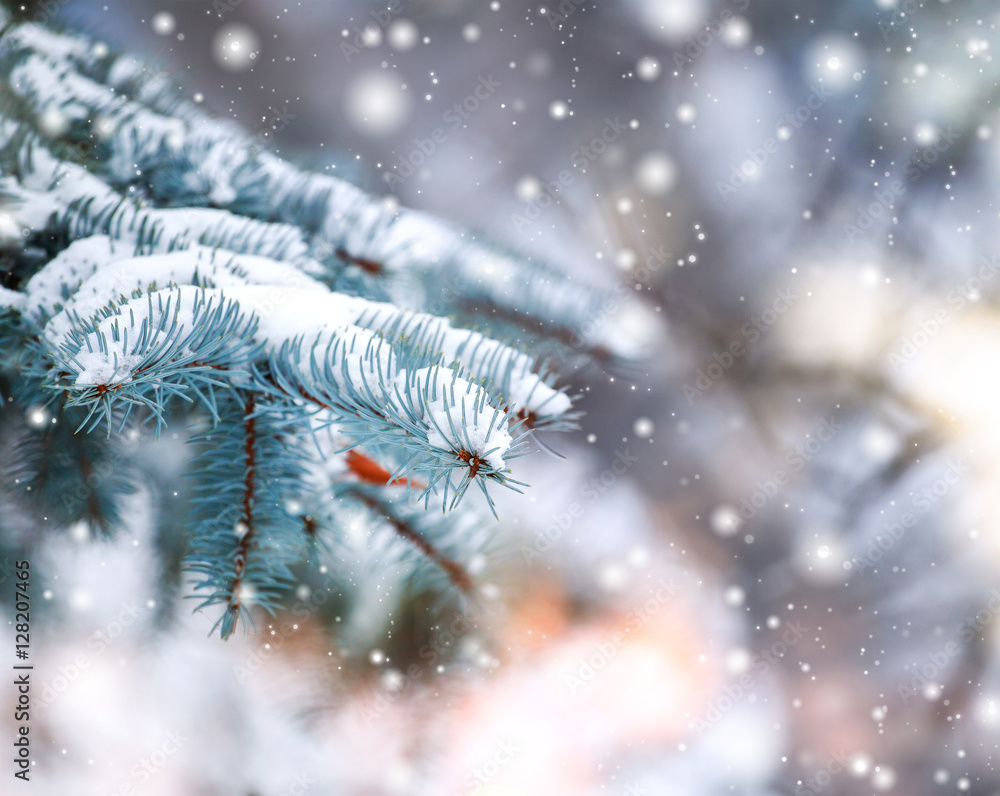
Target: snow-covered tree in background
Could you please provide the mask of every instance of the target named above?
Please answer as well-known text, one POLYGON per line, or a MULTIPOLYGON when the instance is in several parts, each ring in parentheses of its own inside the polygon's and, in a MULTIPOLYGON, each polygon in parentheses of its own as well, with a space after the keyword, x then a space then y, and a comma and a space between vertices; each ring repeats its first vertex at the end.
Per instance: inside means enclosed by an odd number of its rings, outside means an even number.
POLYGON ((381 529, 398 538, 425 564, 416 571, 467 593, 472 587, 465 563, 483 545, 492 489, 522 487, 513 468, 536 432, 572 429, 577 412, 548 364, 629 356, 604 325, 588 337, 577 330, 600 307, 600 294, 525 260, 474 242, 457 228, 368 195, 334 177, 304 172, 274 156, 236 125, 208 118, 163 75, 84 37, 6 20, 0 39, 0 244, 0 335, 2 351, 0 430, 3 441, 2 545, 30 549, 40 527, 49 533, 84 521, 93 533, 112 532, 123 524, 122 502, 142 476, 133 456, 138 438, 180 431, 190 444, 191 512, 164 509, 159 520, 164 545, 186 536, 185 570, 194 576, 201 607, 220 606, 223 638, 252 619, 252 607, 276 610, 304 562, 335 567, 346 530, 362 517, 369 534, 381 529))

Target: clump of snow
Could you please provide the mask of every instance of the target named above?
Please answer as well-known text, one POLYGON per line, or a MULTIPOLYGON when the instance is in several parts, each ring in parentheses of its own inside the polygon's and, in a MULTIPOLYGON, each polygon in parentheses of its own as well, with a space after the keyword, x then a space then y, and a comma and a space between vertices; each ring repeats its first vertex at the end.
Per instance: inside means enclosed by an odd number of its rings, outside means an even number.
POLYGON ((424 421, 428 428, 428 442, 435 447, 456 451, 465 450, 486 460, 490 467, 502 470, 505 465, 503 457, 513 442, 507 430, 504 413, 489 403, 486 393, 482 388, 462 378, 448 368, 434 367, 418 369, 411 374, 402 369, 396 376, 396 389, 416 406, 422 407, 424 421))
MULTIPOLYGON (((373 399, 377 402, 384 398, 379 385, 391 384, 397 368, 397 358, 389 345, 381 336, 370 330, 354 326, 345 325, 331 330, 328 334, 319 336, 313 350, 318 350, 324 342, 323 338, 328 337, 327 344, 330 340, 337 341, 330 349, 332 375, 341 389, 346 389, 348 382, 363 399, 373 399)), ((300 359, 300 367, 305 373, 309 367, 308 353, 304 350, 300 359)))
MULTIPOLYGON (((52 303, 52 293, 83 272, 92 271, 64 306, 46 325, 44 335, 53 348, 72 351, 77 372, 76 386, 115 385, 129 382, 143 358, 134 352, 144 321, 157 328, 168 305, 173 316, 166 321, 192 331, 197 320, 193 312, 199 298, 216 306, 227 300, 237 302, 240 309, 258 319, 256 340, 272 353, 291 341, 300 342, 298 368, 309 379, 313 360, 330 366, 331 377, 342 390, 350 383, 364 401, 395 400, 394 388, 420 408, 431 445, 452 450, 467 449, 500 470, 512 441, 506 429, 507 413, 489 402, 486 390, 445 367, 423 368, 410 374, 398 368, 397 354, 377 330, 356 325, 363 319, 379 318, 386 323, 400 312, 392 306, 331 292, 290 266, 262 258, 195 247, 190 250, 120 260, 98 270, 84 260, 110 251, 110 241, 97 239, 87 247, 80 246, 78 267, 53 260, 51 274, 43 269, 30 286, 29 298, 40 306, 52 303), (134 295, 133 290, 143 295, 122 302, 115 314, 95 322, 95 330, 84 337, 82 346, 67 342, 82 319, 96 319, 112 299, 134 295)), ((553 415, 569 410, 570 398, 546 385, 530 368, 530 358, 493 340, 450 326, 446 320, 411 312, 403 315, 408 323, 424 323, 433 333, 434 342, 445 354, 445 359, 483 370, 499 358, 512 364, 509 400, 526 410, 553 415)))
MULTIPOLYGON (((190 155, 191 169, 180 158, 177 178, 203 191, 207 180, 216 204, 230 204, 247 180, 269 186, 256 192, 286 224, 258 221, 214 208, 152 208, 126 200, 97 174, 73 163, 59 161, 40 143, 18 179, 5 180, 20 200, 10 217, 14 223, 41 229, 54 214, 65 214, 81 235, 97 233, 70 246, 34 275, 21 302, 31 319, 43 325, 46 342, 77 356, 77 385, 118 384, 131 379, 142 358, 133 352, 143 323, 159 324, 160 300, 172 299, 170 324, 193 325, 195 300, 233 301, 258 320, 257 340, 270 352, 293 340, 301 342, 298 366, 305 372, 321 348, 338 386, 382 385, 364 397, 386 396, 397 379, 432 388, 425 418, 434 445, 484 452, 494 446, 489 462, 499 467, 511 442, 504 425, 512 409, 547 417, 566 413, 571 401, 534 371, 535 358, 478 333, 453 327, 446 319, 336 293, 310 275, 327 270, 311 257, 312 250, 331 257, 330 244, 380 262, 387 272, 465 263, 493 295, 522 268, 515 260, 464 242, 458 230, 431 217, 398 209, 334 177, 305 173, 260 149, 260 141, 231 125, 211 120, 191 102, 162 107, 162 98, 150 91, 151 108, 93 77, 98 56, 85 39, 69 37, 53 42, 54 57, 36 39, 6 36, 8 55, 24 55, 11 70, 12 89, 40 117, 58 112, 60 121, 92 121, 112 152, 102 165, 115 179, 127 181, 165 151, 190 155), (416 332, 440 355, 444 367, 397 374, 397 338, 384 339, 381 330, 390 328, 411 341, 416 332), (486 385, 503 398, 491 407, 484 388, 457 376, 459 372, 486 385), (456 438, 465 410, 468 439, 456 438), (78 336, 83 320, 97 327, 88 335, 78 336), (67 59, 81 68, 75 72, 64 67, 67 59), (135 244, 142 242, 144 255, 136 256, 135 244), (113 316, 102 317, 117 302, 113 316), (303 225, 317 233, 311 240, 303 225)), ((111 85, 123 84, 137 76, 137 62, 119 58, 112 66, 111 85)))
POLYGON ((510 399, 514 404, 538 415, 556 416, 566 413, 571 407, 571 400, 566 394, 554 389, 539 378, 535 373, 525 372, 517 376, 512 376, 510 386, 510 399))
MULTIPOLYGON (((468 243, 459 229, 426 214, 399 208, 330 175, 304 172, 263 149, 260 140, 232 124, 209 118, 196 104, 172 97, 167 107, 162 95, 144 84, 139 96, 151 102, 151 107, 131 100, 82 74, 70 74, 61 81, 53 79, 60 67, 43 49, 15 43, 30 53, 15 83, 15 90, 40 110, 52 107, 81 118, 105 118, 110 126, 112 158, 105 164, 121 180, 129 179, 137 165, 144 168, 144 159, 164 147, 191 152, 191 168, 178 167, 176 177, 184 184, 209 194, 215 204, 224 206, 234 202, 244 185, 250 186, 276 217, 296 225, 319 226, 318 240, 324 246, 345 247, 355 256, 378 261, 388 274, 418 271, 439 273, 443 278, 483 292, 486 299, 515 308, 524 295, 509 288, 527 266, 523 263, 475 243, 468 243)), ((594 291, 559 280, 555 286, 536 279, 533 287, 544 295, 534 297, 571 325, 596 297, 594 291)), ((117 59, 107 81, 114 87, 133 78, 139 67, 132 59, 117 59)), ((94 57, 73 40, 73 60, 88 65, 94 57)), ((607 335, 599 344, 620 354, 617 335, 607 335)))
POLYGON ((25 297, 20 293, 0 286, 0 308, 5 308, 22 309, 25 297))
POLYGON ((83 282, 97 271, 99 266, 105 266, 127 256, 127 247, 116 247, 108 236, 99 235, 75 241, 59 253, 32 277, 25 287, 25 312, 34 322, 41 322, 55 313, 67 296, 75 293, 83 282))
MULTIPOLYGON (((164 332, 159 339, 163 339, 172 328, 177 327, 177 337, 194 330, 204 312, 205 304, 199 304, 199 299, 217 299, 211 303, 216 307, 223 299, 221 294, 215 295, 191 286, 158 291, 123 305, 118 314, 113 314, 96 323, 94 330, 86 335, 80 350, 73 353, 72 360, 78 369, 74 384, 79 387, 114 386, 130 382, 146 356, 136 350, 143 328, 156 329, 163 323, 164 332)), ((65 319, 65 312, 48 324, 57 330, 61 327, 57 322, 65 319)), ((72 351, 76 347, 60 338, 61 348, 72 351)), ((190 353, 182 350, 179 355, 190 353)))

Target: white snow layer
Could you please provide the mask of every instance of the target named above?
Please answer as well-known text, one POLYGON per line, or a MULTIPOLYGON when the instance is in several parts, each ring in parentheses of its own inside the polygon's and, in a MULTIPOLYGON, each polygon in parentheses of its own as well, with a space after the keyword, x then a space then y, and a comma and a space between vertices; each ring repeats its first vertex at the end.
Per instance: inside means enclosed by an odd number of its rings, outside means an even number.
MULTIPOLYGON (((357 392, 374 403, 393 402, 401 409, 397 394, 407 398, 426 427, 429 443, 437 448, 469 451, 483 458, 491 467, 502 469, 512 440, 506 429, 507 414, 502 406, 491 405, 485 390, 446 367, 423 368, 409 374, 401 368, 388 343, 372 330, 355 325, 360 318, 388 306, 318 289, 240 283, 231 278, 224 287, 204 288, 186 284, 147 291, 154 282, 176 282, 179 277, 191 278, 199 265, 195 253, 177 252, 171 254, 123 260, 85 280, 76 296, 46 324, 44 335, 51 346, 66 348, 77 317, 92 317, 108 296, 137 285, 146 295, 124 302, 117 313, 97 321, 85 344, 74 355, 76 387, 111 386, 129 383, 144 360, 134 349, 144 324, 156 329, 169 309, 166 328, 179 327, 178 337, 196 327, 195 307, 199 299, 216 307, 227 301, 237 303, 241 310, 254 312, 259 321, 256 338, 270 352, 298 338, 304 342, 298 367, 308 374, 311 352, 332 356, 332 372, 339 387, 345 388, 344 369, 357 392)), ((446 350, 461 351, 471 333, 445 326, 440 329, 446 350)), ((529 396, 540 393, 540 386, 569 404, 568 399, 542 384, 537 376, 521 377, 516 385, 529 396)), ((282 264, 265 265, 265 270, 282 264)))
MULTIPOLYGON (((159 323, 160 299, 171 298, 172 320, 190 330, 197 298, 236 302, 258 319, 258 341, 270 350, 296 338, 303 342, 299 366, 306 370, 322 345, 341 388, 344 370, 356 388, 403 384, 439 395, 426 403, 424 417, 432 445, 494 451, 487 459, 499 467, 511 437, 498 425, 512 408, 540 416, 558 416, 570 409, 570 399, 533 373, 533 358, 475 332, 453 328, 445 318, 403 311, 393 305, 336 294, 307 274, 323 270, 311 257, 308 235, 295 224, 262 222, 212 208, 151 208, 127 199, 82 166, 59 161, 42 146, 36 144, 18 179, 2 178, 3 189, 17 198, 5 220, 10 229, 43 227, 54 213, 73 213, 78 234, 86 234, 88 220, 77 208, 89 201, 92 236, 75 242, 34 275, 21 297, 0 292, 0 306, 16 306, 44 329, 44 338, 55 348, 65 347, 81 320, 92 320, 98 330, 78 354, 78 386, 129 382, 140 362, 133 350, 143 321, 159 323), (443 354, 443 367, 408 373, 399 369, 390 345, 375 330, 391 328, 410 337, 417 334, 443 354), (495 408, 484 400, 486 392, 459 375, 494 380, 506 403, 495 408), (117 314, 102 318, 110 305, 119 305, 117 314), (378 365, 365 352, 379 351, 378 365), (455 419, 465 412, 464 429, 455 419), (141 241, 144 255, 134 254, 141 241)), ((155 107, 151 108, 87 76, 102 57, 86 40, 24 25, 0 37, 0 57, 27 50, 28 54, 12 72, 11 88, 34 107, 42 134, 57 136, 69 121, 88 122, 108 144, 113 158, 105 163, 117 179, 129 181, 148 158, 166 153, 197 155, 198 170, 179 175, 223 204, 234 200, 246 179, 266 179, 262 197, 277 216, 296 222, 301 207, 321 208, 320 238, 358 245, 351 253, 376 257, 389 272, 411 267, 414 261, 480 269, 486 260, 504 274, 518 267, 515 260, 466 243, 451 225, 417 212, 397 210, 334 177, 304 173, 261 149, 259 141, 229 123, 209 119, 195 105, 182 101, 170 109, 156 107, 163 97, 143 90, 155 107), (67 58, 80 72, 65 69, 67 58)), ((114 85, 133 79, 140 65, 120 58, 112 66, 114 85)), ((10 124, 0 119, 0 139, 8 136, 10 124)))
POLYGON ((25 296, 18 292, 0 286, 0 308, 22 309, 25 301, 25 296))
POLYGON ((442 449, 475 451, 492 467, 499 469, 504 467, 504 455, 513 442, 506 428, 506 418, 504 413, 490 404, 483 389, 459 377, 451 369, 435 367, 418 369, 412 375, 403 370, 396 375, 396 388, 402 394, 409 393, 414 403, 424 408, 424 421, 428 428, 428 440, 431 445, 442 449))
MULTIPOLYGON (((66 36, 66 41, 41 48, 33 37, 5 35, 4 48, 31 53, 13 80, 15 91, 33 103, 39 113, 56 110, 75 118, 96 118, 109 142, 112 158, 105 164, 119 179, 126 180, 151 157, 159 159, 159 151, 189 152, 198 169, 177 174, 190 187, 207 192, 218 205, 230 204, 240 195, 243 184, 263 178, 267 187, 255 192, 275 216, 297 224, 302 207, 322 209, 321 238, 347 245, 354 255, 378 260, 388 272, 427 266, 479 284, 490 274, 481 267, 488 260, 493 273, 522 273, 525 265, 513 258, 465 241, 456 227, 416 211, 398 210, 331 175, 306 173, 262 149, 260 139, 231 124, 210 118, 199 107, 172 94, 168 98, 144 84, 137 100, 130 100, 85 74, 69 72, 53 57, 68 58, 84 73, 95 70, 95 56, 78 37, 66 36)), ((649 339, 648 322, 617 325, 612 335, 598 323, 584 331, 589 343, 629 357, 649 339)), ((581 309, 585 312, 594 294, 567 281, 548 289, 550 312, 564 312, 571 323, 581 309)), ((120 57, 113 63, 107 83, 122 86, 142 69, 132 57, 120 57)), ((503 305, 518 306, 519 296, 487 281, 483 284, 492 299, 503 305)), ((630 315, 641 314, 637 303, 630 315)))

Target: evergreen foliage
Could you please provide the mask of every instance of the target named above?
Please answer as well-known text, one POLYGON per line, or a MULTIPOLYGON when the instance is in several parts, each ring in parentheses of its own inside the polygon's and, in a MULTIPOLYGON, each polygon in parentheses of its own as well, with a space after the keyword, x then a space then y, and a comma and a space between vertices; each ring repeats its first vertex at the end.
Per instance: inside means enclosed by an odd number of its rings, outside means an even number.
POLYGON ((193 508, 175 534, 185 534, 186 564, 201 608, 217 607, 222 637, 253 620, 251 607, 275 611, 304 563, 330 559, 346 526, 359 511, 372 528, 386 528, 454 588, 471 590, 470 574, 461 566, 484 542, 465 498, 471 489, 495 513, 491 487, 521 488, 512 468, 539 430, 571 430, 578 413, 546 363, 527 352, 544 350, 562 364, 585 353, 613 359, 620 352, 600 328, 588 337, 576 331, 600 307, 602 296, 528 260, 467 240, 460 229, 372 196, 328 175, 307 173, 269 153, 257 137, 204 114, 170 79, 138 61, 82 36, 6 19, 0 38, 0 325, 4 504, 23 507, 4 519, 11 530, 22 517, 44 517, 49 530, 84 521, 93 532, 109 533, 125 525, 122 500, 136 487, 135 439, 190 427, 188 464, 193 508))

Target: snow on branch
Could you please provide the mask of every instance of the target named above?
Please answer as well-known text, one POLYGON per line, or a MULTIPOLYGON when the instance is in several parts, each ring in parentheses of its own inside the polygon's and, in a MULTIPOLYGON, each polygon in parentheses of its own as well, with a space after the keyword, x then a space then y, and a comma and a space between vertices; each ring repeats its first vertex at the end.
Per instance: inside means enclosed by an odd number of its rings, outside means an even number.
POLYGON ((198 204, 206 198, 211 205, 295 225, 310 235, 312 254, 327 265, 331 285, 354 284, 359 270, 368 289, 410 309, 433 304, 436 311, 463 313, 474 305, 487 312, 485 321, 496 317, 529 333, 543 323, 558 332, 553 338, 569 347, 604 358, 631 358, 635 345, 623 327, 611 324, 580 330, 582 323, 595 314, 606 297, 588 286, 572 283, 556 271, 488 246, 469 242, 463 230, 429 216, 374 197, 331 175, 306 173, 265 150, 260 139, 204 114, 198 106, 181 98, 166 79, 130 56, 115 56, 72 35, 54 43, 50 32, 39 35, 25 25, 12 27, 0 40, 0 61, 13 64, 12 91, 40 121, 35 127, 43 138, 96 138, 107 155, 94 164, 117 187, 142 185, 156 200, 198 204), (91 129, 74 130, 82 120, 90 120, 91 129))
MULTIPOLYGON (((97 42, 30 24, 10 24, 0 37, 0 250, 3 254, 0 291, 0 386, 17 385, 0 409, 52 414, 61 435, 108 445, 147 422, 156 428, 196 428, 189 470, 195 481, 195 508, 188 520, 187 564, 201 607, 221 609, 218 626, 224 637, 253 622, 252 606, 273 612, 293 581, 293 568, 346 536, 344 513, 352 507, 462 592, 472 591, 471 575, 459 563, 480 548, 482 524, 464 499, 471 488, 496 515, 491 489, 524 487, 512 470, 538 432, 576 428, 572 399, 535 352, 538 339, 613 358, 627 346, 579 331, 600 305, 601 295, 535 263, 475 242, 449 224, 371 196, 336 178, 302 171, 266 151, 261 138, 209 117, 175 91, 171 80, 97 42), (443 511, 428 512, 432 498, 443 511)), ((86 515, 104 528, 117 525, 115 507, 131 480, 117 477, 100 482, 86 515)), ((59 484, 96 459, 90 448, 67 461, 59 484)))

